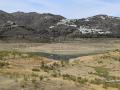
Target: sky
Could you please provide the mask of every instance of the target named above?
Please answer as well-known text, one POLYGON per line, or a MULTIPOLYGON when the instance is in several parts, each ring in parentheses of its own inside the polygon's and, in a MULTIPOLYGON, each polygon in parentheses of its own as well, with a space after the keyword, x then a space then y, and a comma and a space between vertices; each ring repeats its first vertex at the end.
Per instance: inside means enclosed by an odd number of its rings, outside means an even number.
POLYGON ((18 11, 29 12, 48 13, 51 13, 64 16, 65 17, 71 19, 83 18, 92 16, 100 14, 104 14, 112 16, 120 16, 120 0, 0 0, 0 10, 2 10, 8 12, 14 12, 18 11))

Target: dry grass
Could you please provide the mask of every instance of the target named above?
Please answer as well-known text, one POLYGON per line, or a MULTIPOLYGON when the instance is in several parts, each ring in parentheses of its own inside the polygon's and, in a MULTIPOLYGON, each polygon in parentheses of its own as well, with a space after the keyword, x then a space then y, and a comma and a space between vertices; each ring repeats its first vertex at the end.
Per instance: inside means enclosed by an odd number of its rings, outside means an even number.
MULTIPOLYGON (((106 79, 107 80, 116 80, 120 79, 120 53, 119 49, 114 51, 110 51, 106 53, 102 54, 92 55, 80 57, 75 59, 71 59, 71 60, 67 62, 63 61, 56 61, 43 57, 38 56, 36 55, 32 55, 29 53, 12 51, 8 51, 0 52, 1 59, 0 60, 2 62, 6 61, 5 62, 9 63, 0 68, 0 79, 3 83, 0 83, 0 90, 14 90, 22 90, 20 89, 27 90, 118 90, 119 88, 119 84, 113 83, 115 84, 105 84, 106 79), (96 82, 99 81, 101 82, 96 82)), ((65 44, 66 47, 64 47, 64 44, 55 44, 57 49, 59 47, 56 45, 63 45, 62 49, 66 50, 71 48, 71 50, 76 48, 76 50, 80 47, 79 44, 76 44, 77 47, 69 43, 70 44, 65 44)), ((35 45, 41 48, 46 49, 52 48, 50 49, 54 48, 53 44, 41 44, 41 46, 38 44, 35 45), (51 47, 47 47, 48 45, 51 45, 51 47)), ((29 49, 32 50, 31 48, 35 48, 35 46, 34 45, 29 47, 29 49)), ((90 47, 93 45, 91 42, 90 47)), ((118 48, 118 46, 117 46, 113 48, 118 48)), ((35 51, 36 49, 41 50, 36 47, 35 51)), ((87 51, 87 47, 85 45, 86 49, 87 51)), ((28 47, 24 47, 27 48, 28 50, 28 47)))
POLYGON ((87 54, 94 53, 105 52, 103 51, 109 50, 120 49, 120 41, 119 39, 115 39, 109 38, 111 39, 82 39, 79 41, 70 42, 69 40, 69 42, 57 43, 0 43, 0 51, 3 50, 18 50, 24 52, 44 52, 56 54, 87 54))

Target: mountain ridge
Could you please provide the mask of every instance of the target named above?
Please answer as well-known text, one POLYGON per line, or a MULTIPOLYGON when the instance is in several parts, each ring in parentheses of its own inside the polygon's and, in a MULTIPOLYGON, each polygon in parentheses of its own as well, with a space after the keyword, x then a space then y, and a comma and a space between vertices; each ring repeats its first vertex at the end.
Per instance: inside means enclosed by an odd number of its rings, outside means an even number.
POLYGON ((27 13, 23 12, 19 12, 9 13, 2 11, 0 11, 0 40, 5 40, 3 41, 9 40, 7 41, 13 40, 14 41, 21 40, 25 40, 23 39, 33 42, 50 42, 68 40, 72 40, 80 38, 119 38, 120 36, 120 17, 115 17, 101 14, 86 18, 76 19, 68 19, 62 16, 53 14, 47 13, 40 14, 35 12, 29 12, 27 13))

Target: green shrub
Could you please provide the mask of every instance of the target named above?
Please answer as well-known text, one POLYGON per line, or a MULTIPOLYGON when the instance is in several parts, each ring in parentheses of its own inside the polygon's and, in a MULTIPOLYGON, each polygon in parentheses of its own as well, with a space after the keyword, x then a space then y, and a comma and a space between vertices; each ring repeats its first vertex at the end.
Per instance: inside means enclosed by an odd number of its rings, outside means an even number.
POLYGON ((103 83, 101 79, 99 79, 95 78, 93 81, 92 79, 90 83, 99 85, 103 83))
POLYGON ((80 84, 84 84, 89 81, 85 78, 78 77, 77 79, 77 83, 78 81, 80 84))
POLYGON ((35 68, 33 68, 32 71, 39 72, 40 70, 41 69, 35 68))
POLYGON ((54 77, 57 77, 59 75, 56 73, 50 74, 54 77))
POLYGON ((120 90, 120 83, 106 83, 105 86, 108 87, 118 88, 120 90))
POLYGON ((34 77, 38 77, 38 74, 34 73, 32 73, 31 76, 34 77))
POLYGON ((102 64, 104 62, 102 61, 98 61, 98 64, 102 64))
POLYGON ((9 63, 4 61, 0 61, 0 68, 4 67, 5 66, 9 65, 9 63))
POLYGON ((69 80, 76 81, 77 77, 76 79, 76 76, 71 75, 67 74, 62 75, 63 77, 63 79, 69 80))
POLYGON ((95 67, 96 74, 95 72, 95 74, 99 76, 101 76, 107 78, 109 75, 108 69, 107 68, 99 67, 95 67))
POLYGON ((44 79, 44 76, 40 75, 42 76, 39 76, 39 79, 42 80, 44 79))

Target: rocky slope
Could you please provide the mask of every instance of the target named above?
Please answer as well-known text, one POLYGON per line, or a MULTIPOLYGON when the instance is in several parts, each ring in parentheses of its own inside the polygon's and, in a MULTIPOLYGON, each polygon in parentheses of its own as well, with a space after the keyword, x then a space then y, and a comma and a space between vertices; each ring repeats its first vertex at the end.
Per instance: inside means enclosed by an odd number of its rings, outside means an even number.
POLYGON ((79 19, 66 19, 65 17, 58 15, 49 14, 49 13, 44 14, 40 14, 35 12, 25 13, 23 12, 7 13, 3 11, 0 11, 0 39, 6 41, 19 41, 42 42, 46 42, 53 41, 72 40, 80 38, 90 38, 109 37, 120 37, 120 19, 119 17, 115 17, 104 15, 98 15, 91 17, 79 19))

